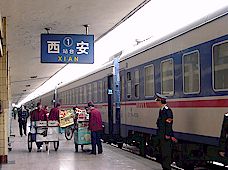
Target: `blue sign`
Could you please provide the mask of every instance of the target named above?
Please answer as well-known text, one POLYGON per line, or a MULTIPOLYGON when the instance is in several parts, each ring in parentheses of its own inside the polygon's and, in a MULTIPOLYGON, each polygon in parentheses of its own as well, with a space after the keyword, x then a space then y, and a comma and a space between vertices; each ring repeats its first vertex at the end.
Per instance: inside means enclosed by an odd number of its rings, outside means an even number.
POLYGON ((89 64, 93 64, 94 62, 94 36, 92 35, 67 34, 66 34, 41 34, 41 63, 76 63, 89 64))

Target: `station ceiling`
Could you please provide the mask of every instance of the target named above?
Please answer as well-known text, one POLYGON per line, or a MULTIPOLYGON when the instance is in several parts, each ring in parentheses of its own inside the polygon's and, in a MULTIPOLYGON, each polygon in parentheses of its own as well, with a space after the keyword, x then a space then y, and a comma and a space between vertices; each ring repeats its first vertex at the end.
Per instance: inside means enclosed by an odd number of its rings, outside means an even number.
POLYGON ((9 61, 10 75, 10 85, 12 100, 11 98, 12 103, 18 103, 44 83, 65 66, 64 64, 40 64, 40 33, 47 33, 46 28, 50 28, 49 33, 68 34, 81 34, 85 33, 85 29, 83 25, 88 24, 90 25, 89 30, 89 34, 94 34, 96 41, 107 33, 131 14, 135 12, 139 8, 148 2, 144 0, 0 0, 0 14, 7 19, 7 44, 9 61))

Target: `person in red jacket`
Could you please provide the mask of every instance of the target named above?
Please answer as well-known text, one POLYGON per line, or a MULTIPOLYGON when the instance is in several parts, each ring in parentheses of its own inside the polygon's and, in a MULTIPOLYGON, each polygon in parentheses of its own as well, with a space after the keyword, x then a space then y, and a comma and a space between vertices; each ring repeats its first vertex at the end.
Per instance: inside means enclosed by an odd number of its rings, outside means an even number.
MULTIPOLYGON (((32 110, 31 117, 31 121, 47 121, 47 115, 46 117, 47 112, 42 108, 42 105, 39 101, 37 104, 37 110, 36 108, 33 112, 32 110)), ((37 148, 37 152, 41 152, 41 148, 43 144, 43 142, 36 142, 37 148)))
POLYGON ((46 115, 46 111, 42 108, 42 105, 39 101, 37 104, 37 109, 33 110, 31 113, 31 121, 46 121, 47 119, 46 115))
POLYGON ((98 154, 101 154, 103 151, 101 141, 102 127, 102 123, 101 112, 97 109, 95 108, 93 103, 91 102, 89 102, 88 105, 88 111, 90 115, 89 122, 89 130, 91 130, 91 138, 92 150, 91 154, 95 154, 96 156, 96 144, 98 148, 98 154))
POLYGON ((60 109, 61 105, 60 107, 60 103, 58 103, 57 102, 56 107, 52 108, 49 114, 48 120, 54 120, 59 121, 60 109))

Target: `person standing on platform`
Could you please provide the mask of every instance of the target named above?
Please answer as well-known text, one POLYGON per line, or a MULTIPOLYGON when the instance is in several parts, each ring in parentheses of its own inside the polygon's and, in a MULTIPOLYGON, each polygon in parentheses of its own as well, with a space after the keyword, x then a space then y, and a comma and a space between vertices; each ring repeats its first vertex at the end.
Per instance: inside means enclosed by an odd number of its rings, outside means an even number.
POLYGON ((61 105, 60 107, 60 103, 58 103, 57 102, 56 107, 52 108, 49 114, 48 120, 52 120, 59 121, 60 109, 61 105))
POLYGON ((101 141, 102 127, 102 123, 101 112, 97 109, 95 108, 93 103, 91 102, 89 102, 88 105, 88 111, 90 115, 89 120, 89 130, 91 130, 91 141, 92 149, 91 154, 95 154, 96 156, 96 144, 98 148, 98 154, 101 154, 103 151, 101 141))
POLYGON ((171 109, 167 106, 166 101, 166 97, 158 93, 156 93, 156 100, 160 108, 159 112, 159 116, 157 120, 157 128, 158 126, 157 133, 159 141, 159 145, 161 156, 161 162, 163 170, 169 170, 171 169, 172 149, 172 142, 177 142, 177 140, 174 136, 172 127, 173 123, 173 114, 171 109))
POLYGON ((22 129, 23 127, 24 135, 27 135, 26 128, 27 130, 27 123, 28 111, 27 111, 25 106, 21 106, 21 107, 18 113, 18 115, 19 129, 21 138, 23 136, 22 129))
MULTIPOLYGON (((42 105, 39 101, 37 104, 37 110, 36 108, 33 112, 32 110, 31 117, 31 122, 34 121, 47 121, 46 111, 42 108, 42 105)), ((36 142, 37 148, 37 152, 41 152, 41 148, 43 144, 43 142, 36 142)))
POLYGON ((227 112, 224 116, 223 121, 221 132, 219 142, 219 155, 223 157, 228 157, 228 114, 227 112))

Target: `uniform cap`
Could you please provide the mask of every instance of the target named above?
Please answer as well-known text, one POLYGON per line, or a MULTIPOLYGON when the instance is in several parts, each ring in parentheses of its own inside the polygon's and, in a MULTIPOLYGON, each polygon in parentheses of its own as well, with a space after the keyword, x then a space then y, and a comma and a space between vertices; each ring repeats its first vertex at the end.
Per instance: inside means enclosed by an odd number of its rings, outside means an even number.
POLYGON ((158 93, 156 93, 156 99, 154 100, 158 101, 162 101, 161 100, 165 101, 167 98, 167 97, 158 93))

